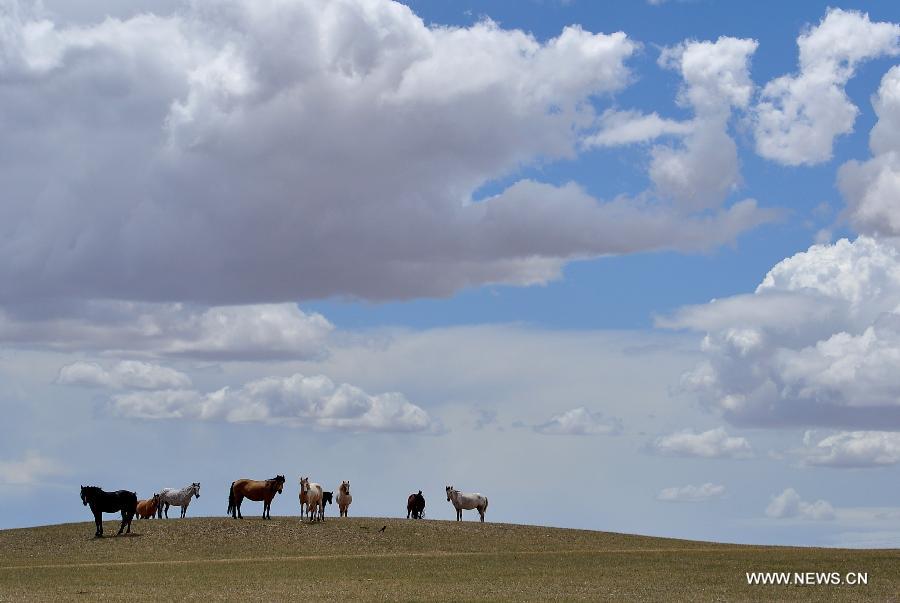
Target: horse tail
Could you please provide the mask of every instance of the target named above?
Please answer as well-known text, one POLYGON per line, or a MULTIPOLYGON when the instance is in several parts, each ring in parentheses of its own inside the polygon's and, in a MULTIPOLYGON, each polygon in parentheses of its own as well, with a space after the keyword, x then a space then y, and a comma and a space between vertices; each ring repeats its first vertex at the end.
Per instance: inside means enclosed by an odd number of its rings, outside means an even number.
POLYGON ((486 512, 486 511, 488 507, 488 498, 486 497, 484 497, 484 502, 483 513, 486 512))
POLYGON ((229 490, 228 505, 228 509, 226 514, 231 514, 234 509, 235 505, 234 486, 236 482, 232 482, 231 486, 229 490))

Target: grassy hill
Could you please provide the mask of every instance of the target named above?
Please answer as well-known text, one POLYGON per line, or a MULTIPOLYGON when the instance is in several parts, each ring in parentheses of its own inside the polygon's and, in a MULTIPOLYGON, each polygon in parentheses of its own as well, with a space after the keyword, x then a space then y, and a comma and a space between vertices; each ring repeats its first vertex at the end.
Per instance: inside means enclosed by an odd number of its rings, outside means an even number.
MULTIPOLYGON (((330 519, 324 524, 307 525, 295 517, 276 517, 272 520, 216 518, 135 522, 131 537, 94 539, 92 522, 0 531, 0 601, 129 599, 284 600, 305 597, 307 601, 340 599, 461 600, 696 600, 897 600, 900 595, 900 552, 728 545, 597 532, 505 524, 371 518, 330 519), (869 573, 868 586, 747 586, 747 571, 861 571, 869 573)), ((106 534, 114 534, 118 523, 110 521, 103 526, 106 534)))

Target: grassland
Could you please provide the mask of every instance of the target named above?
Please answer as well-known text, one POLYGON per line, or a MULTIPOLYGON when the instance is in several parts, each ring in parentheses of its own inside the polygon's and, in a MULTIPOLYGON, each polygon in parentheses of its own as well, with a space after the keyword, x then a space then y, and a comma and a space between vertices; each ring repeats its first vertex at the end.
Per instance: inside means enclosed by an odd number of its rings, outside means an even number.
MULTIPOLYGON (((271 520, 212 518, 135 522, 132 536, 94 539, 92 522, 0 531, 0 601, 63 600, 282 600, 561 600, 668 601, 799 600, 900 601, 900 552, 727 545, 596 532, 492 523, 396 520, 376 518, 331 519, 324 524, 308 525, 293 517, 276 517, 271 520), (869 572, 868 586, 747 586, 745 573, 749 571, 852 571, 869 572)), ((118 524, 111 521, 104 524, 106 534, 114 534, 118 524)))

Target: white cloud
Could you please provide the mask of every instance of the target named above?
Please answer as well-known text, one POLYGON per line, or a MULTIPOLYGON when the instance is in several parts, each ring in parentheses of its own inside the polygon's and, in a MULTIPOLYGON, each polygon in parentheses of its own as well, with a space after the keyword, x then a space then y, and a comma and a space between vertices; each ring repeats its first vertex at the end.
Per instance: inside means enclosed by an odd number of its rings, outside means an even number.
POLYGON ((100 387, 122 389, 178 389, 190 387, 191 381, 187 375, 171 368, 145 362, 128 360, 119 362, 107 369, 94 362, 80 361, 61 367, 57 381, 60 385, 75 385, 89 387, 100 387))
POLYGON ((779 263, 768 273, 754 294, 714 301, 710 304, 683 309, 659 324, 707 331, 702 347, 707 358, 681 381, 685 390, 698 396, 705 405, 722 412, 726 419, 737 424, 780 426, 828 426, 842 428, 871 428, 900 427, 900 379, 895 367, 900 359, 900 253, 889 240, 860 237, 852 242, 844 239, 830 245, 816 245, 779 263))
POLYGON ((680 207, 692 211, 718 206, 740 183, 740 175, 737 148, 727 131, 732 108, 746 108, 754 88, 748 72, 750 58, 758 46, 756 40, 722 37, 714 41, 692 41, 664 49, 659 59, 660 65, 680 72, 684 82, 678 101, 696 112, 689 131, 681 144, 675 146, 659 145, 652 150, 650 174, 659 195, 674 200, 680 207))
MULTIPOLYGON (((0 225, 0 279, 18 284, 0 291, 0 304, 9 306, 76 298, 222 305, 286 301, 342 295, 376 300, 449 295, 463 287, 492 283, 529 285, 557 278, 564 263, 572 259, 652 249, 703 250, 727 240, 721 229, 634 201, 600 202, 576 187, 520 182, 492 198, 474 203, 472 197, 481 187, 538 162, 572 159, 596 120, 594 101, 624 88, 631 79, 625 63, 638 46, 623 33, 595 34, 570 26, 546 42, 485 20, 469 27, 429 27, 405 5, 384 0, 299 1, 287 3, 216 0, 163 16, 150 13, 75 27, 35 15, 3 16, 0 76, 7 84, 0 92, 0 153, 13 158, 0 166, 7 196, 0 225)), ((717 216, 732 236, 771 217, 749 205, 717 216)))
POLYGON ((847 215, 858 232, 879 236, 897 236, 900 232, 900 212, 896 201, 900 194, 900 144, 897 140, 896 133, 900 127, 900 66, 895 66, 888 71, 882 79, 877 93, 873 98, 873 103, 878 119, 870 134, 870 147, 874 158, 864 162, 848 161, 839 170, 838 185, 847 203, 847 215))
POLYGON ((840 432, 826 437, 812 445, 810 433, 806 439, 809 445, 800 451, 804 463, 809 465, 847 468, 878 467, 900 463, 900 433, 879 431, 855 431, 853 432, 840 432))
POLYGON ((798 37, 799 59, 799 73, 776 78, 767 84, 755 109, 755 133, 758 154, 787 165, 814 164, 831 159, 833 138, 852 131, 858 110, 847 96, 843 86, 854 76, 857 65, 864 61, 886 55, 894 56, 900 51, 900 25, 883 22, 872 23, 867 14, 831 8, 820 23, 798 37))
POLYGON ((222 360, 235 359, 312 358, 324 355, 326 340, 334 328, 321 314, 306 314, 294 304, 263 304, 240 306, 197 307, 180 304, 156 304, 116 302, 91 302, 85 304, 47 310, 39 309, 36 317, 27 314, 27 308, 14 313, 0 309, 0 341, 10 346, 47 348, 55 350, 95 350, 107 353, 130 352, 160 356, 201 358, 222 360))
POLYGON ((698 486, 688 485, 681 487, 671 487, 662 489, 657 496, 658 500, 669 502, 700 502, 722 497, 725 493, 726 489, 724 485, 718 485, 708 482, 698 486))
POLYGON ((746 438, 729 436, 723 428, 716 428, 704 432, 698 433, 688 430, 659 437, 653 443, 653 449, 660 454, 675 456, 683 456, 709 458, 746 458, 752 456, 752 449, 749 442, 746 438))
POLYGON ((20 460, 0 460, 0 485, 17 486, 29 486, 38 483, 45 478, 63 474, 63 467, 56 461, 45 457, 31 450, 20 460))
POLYGON ((584 407, 578 407, 553 416, 548 422, 533 427, 536 432, 548 435, 585 435, 614 434, 620 432, 622 428, 620 420, 613 418, 605 419, 602 413, 590 411, 584 407))
POLYGON ((809 502, 802 500, 799 494, 792 488, 787 488, 780 494, 772 499, 765 511, 766 516, 775 519, 796 519, 814 521, 832 520, 836 518, 835 510, 829 502, 820 499, 814 502, 809 502))
POLYGON ((186 419, 204 421, 222 421, 235 423, 254 422, 295 427, 308 426, 319 429, 356 431, 411 432, 439 432, 442 425, 421 408, 411 403, 400 393, 387 393, 371 395, 359 388, 348 384, 336 384, 323 375, 309 376, 295 374, 287 378, 271 377, 254 380, 238 388, 227 387, 206 394, 191 390, 172 390, 127 393, 113 396, 111 406, 118 416, 137 419, 186 419))
POLYGON ((586 137, 583 142, 584 147, 607 147, 647 142, 666 135, 684 135, 690 133, 693 127, 692 122, 675 120, 662 118, 655 112, 648 114, 643 114, 637 111, 629 110, 622 111, 610 109, 603 113, 597 123, 597 132, 586 137))

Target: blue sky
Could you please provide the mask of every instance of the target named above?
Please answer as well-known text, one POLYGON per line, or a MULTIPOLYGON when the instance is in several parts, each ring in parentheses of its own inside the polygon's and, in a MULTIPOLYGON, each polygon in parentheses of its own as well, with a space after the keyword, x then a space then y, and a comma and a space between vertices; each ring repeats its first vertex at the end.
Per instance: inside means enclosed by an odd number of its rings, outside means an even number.
POLYGON ((408 492, 424 490, 430 518, 454 517, 442 494, 447 483, 491 497, 488 519, 735 542, 894 547, 900 543, 900 383, 894 367, 900 356, 900 141, 900 9, 888 3, 562 2, 392 2, 388 0, 286 0, 277 4, 224 0, 211 3, 0 1, 0 151, 4 201, 0 214, 0 444, 0 528, 86 519, 74 491, 82 482, 136 490, 140 496, 198 481, 203 487, 189 514, 221 514, 232 479, 286 474, 289 487, 273 506, 275 514, 296 514, 297 477, 308 474, 330 489, 350 479, 356 515, 399 515, 408 492), (565 493, 563 507, 551 515, 531 503, 536 488, 565 493))

